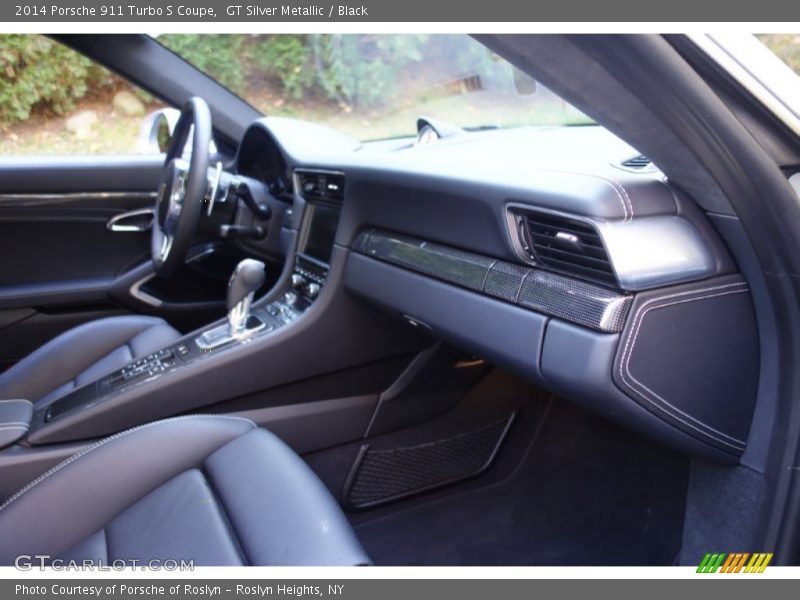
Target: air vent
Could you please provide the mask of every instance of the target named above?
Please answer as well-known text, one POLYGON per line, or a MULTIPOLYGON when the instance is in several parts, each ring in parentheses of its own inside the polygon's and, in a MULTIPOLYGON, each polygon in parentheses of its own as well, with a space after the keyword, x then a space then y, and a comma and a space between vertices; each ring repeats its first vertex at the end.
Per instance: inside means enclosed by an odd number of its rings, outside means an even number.
POLYGON ((623 166, 634 169, 643 169, 648 167, 652 164, 651 160, 647 157, 643 155, 638 155, 622 162, 623 166))
POLYGON ((320 172, 308 172, 305 171, 297 173, 299 185, 298 193, 309 202, 325 202, 341 204, 344 196, 344 176, 340 174, 320 172))
POLYGON ((616 285, 616 280, 606 251, 601 238, 593 226, 585 222, 561 216, 541 213, 522 212, 517 214, 517 220, 521 243, 526 253, 537 265, 570 274, 601 283, 616 285))

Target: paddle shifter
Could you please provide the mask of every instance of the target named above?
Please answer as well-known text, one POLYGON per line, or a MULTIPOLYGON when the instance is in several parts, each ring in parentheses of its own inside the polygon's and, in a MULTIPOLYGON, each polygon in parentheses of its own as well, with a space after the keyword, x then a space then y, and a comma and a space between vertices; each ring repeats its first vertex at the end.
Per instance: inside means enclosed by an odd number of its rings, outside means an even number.
POLYGON ((264 284, 266 278, 264 262, 252 259, 244 259, 237 266, 229 281, 227 293, 228 329, 229 337, 234 338, 239 337, 246 331, 250 314, 250 309, 255 292, 264 284))
POLYGON ((232 342, 245 339, 257 332, 265 328, 265 322, 260 318, 251 314, 251 306, 255 292, 264 284, 266 277, 264 263, 253 259, 245 259, 238 264, 228 283, 226 305, 228 313, 227 323, 215 327, 206 331, 197 337, 196 342, 199 348, 205 352, 232 342))

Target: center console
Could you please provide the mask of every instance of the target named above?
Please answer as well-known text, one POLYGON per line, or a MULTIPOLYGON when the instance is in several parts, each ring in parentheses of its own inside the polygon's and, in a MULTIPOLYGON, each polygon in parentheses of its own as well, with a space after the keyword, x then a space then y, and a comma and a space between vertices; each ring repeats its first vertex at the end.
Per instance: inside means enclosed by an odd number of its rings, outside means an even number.
POLYGON ((41 419, 46 424, 78 409, 88 408, 115 394, 153 380, 213 353, 226 349, 238 344, 250 342, 291 323, 302 315, 317 299, 325 285, 341 209, 344 184, 343 174, 313 171, 300 171, 295 173, 296 188, 302 215, 294 267, 285 291, 272 301, 251 306, 253 295, 263 282, 263 263, 249 259, 241 262, 231 278, 228 297, 229 317, 227 321, 186 337, 172 345, 132 362, 120 369, 57 400, 47 407, 41 419), (259 267, 262 271, 260 280, 257 272, 259 267))
POLYGON ((284 324, 292 321, 305 311, 317 298, 325 285, 340 215, 344 188, 344 177, 341 173, 321 171, 295 171, 295 185, 298 195, 306 202, 293 271, 290 281, 290 288, 283 297, 267 305, 267 313, 284 324))

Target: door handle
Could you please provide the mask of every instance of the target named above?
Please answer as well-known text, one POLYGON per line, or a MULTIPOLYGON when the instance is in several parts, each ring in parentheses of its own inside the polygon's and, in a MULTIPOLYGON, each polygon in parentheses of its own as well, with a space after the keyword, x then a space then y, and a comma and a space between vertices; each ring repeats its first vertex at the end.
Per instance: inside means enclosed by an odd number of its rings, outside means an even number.
POLYGON ((154 216, 154 210, 151 208, 145 208, 126 212, 116 215, 109 219, 106 226, 109 231, 118 232, 146 232, 152 227, 154 216))

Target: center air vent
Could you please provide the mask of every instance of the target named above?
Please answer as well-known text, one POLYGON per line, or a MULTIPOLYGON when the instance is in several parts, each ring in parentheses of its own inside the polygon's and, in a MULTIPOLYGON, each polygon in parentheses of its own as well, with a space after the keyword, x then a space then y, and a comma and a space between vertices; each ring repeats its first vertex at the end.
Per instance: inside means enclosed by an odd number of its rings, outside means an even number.
POLYGON ((312 202, 326 202, 338 204, 342 203, 344 195, 344 175, 335 173, 311 171, 297 171, 298 187, 298 193, 306 200, 312 202))
POLYGON ((564 216, 525 211, 514 213, 521 246, 527 257, 539 266, 571 274, 586 279, 603 283, 617 285, 611 264, 601 238, 591 224, 564 216))

